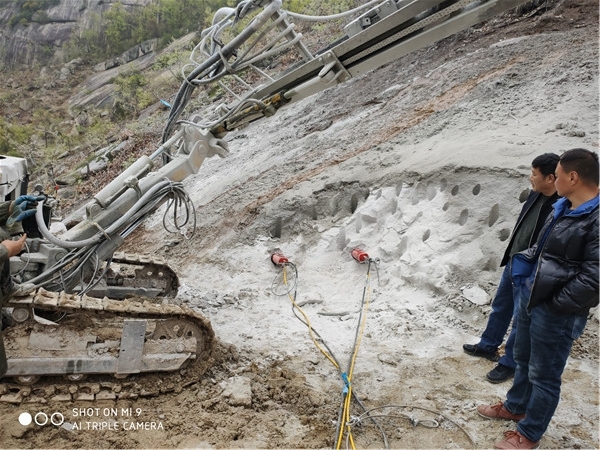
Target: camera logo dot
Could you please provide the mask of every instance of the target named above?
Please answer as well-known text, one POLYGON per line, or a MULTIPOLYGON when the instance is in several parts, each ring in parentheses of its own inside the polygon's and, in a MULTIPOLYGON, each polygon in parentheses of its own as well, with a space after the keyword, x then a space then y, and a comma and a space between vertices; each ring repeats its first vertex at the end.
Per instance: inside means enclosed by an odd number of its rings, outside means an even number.
POLYGON ((54 412, 51 416, 50 420, 53 425, 58 426, 62 425, 64 422, 64 415, 59 412, 54 412))
POLYGON ((31 414, 27 412, 24 412, 20 414, 18 419, 20 424, 24 426, 30 425, 32 421, 32 417, 31 414))

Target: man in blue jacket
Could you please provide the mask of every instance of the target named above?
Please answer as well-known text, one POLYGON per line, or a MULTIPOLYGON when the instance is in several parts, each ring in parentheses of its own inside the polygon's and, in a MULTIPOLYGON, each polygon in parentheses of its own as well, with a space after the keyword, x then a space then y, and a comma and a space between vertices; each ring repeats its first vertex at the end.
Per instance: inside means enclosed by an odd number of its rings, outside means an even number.
POLYGON ((555 170, 560 157, 553 153, 546 153, 538 156, 533 160, 530 178, 532 189, 522 208, 500 265, 505 267, 492 304, 492 309, 485 329, 478 344, 464 344, 463 348, 465 352, 473 356, 482 357, 492 361, 498 361, 497 366, 486 375, 486 379, 493 383, 499 383, 510 379, 514 374, 516 364, 513 357, 513 350, 516 328, 517 303, 511 278, 511 268, 510 259, 513 255, 530 247, 536 242, 539 232, 552 209, 552 205, 558 198, 555 185, 555 170), (512 320, 513 324, 505 346, 505 354, 499 359, 498 350, 512 320))
POLYGON ((599 305, 599 168, 598 155, 588 150, 576 148, 565 152, 561 157, 556 170, 556 186, 558 194, 563 197, 555 203, 553 212, 540 232, 540 237, 534 246, 514 256, 512 262, 513 281, 520 287, 519 307, 514 355, 517 366, 513 383, 504 401, 495 405, 479 405, 477 412, 487 418, 518 421, 517 429, 505 432, 504 439, 495 443, 495 448, 504 449, 537 448, 557 407, 560 396, 561 377, 574 341, 583 333, 590 308, 599 305))

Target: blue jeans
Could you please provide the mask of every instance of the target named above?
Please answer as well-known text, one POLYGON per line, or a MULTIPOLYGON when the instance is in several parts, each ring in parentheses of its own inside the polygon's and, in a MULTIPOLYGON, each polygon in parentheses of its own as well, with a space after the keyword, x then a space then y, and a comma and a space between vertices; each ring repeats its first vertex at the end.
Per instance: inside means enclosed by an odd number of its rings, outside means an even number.
POLYGON ((518 302, 517 289, 513 286, 511 274, 511 261, 505 267, 500 280, 492 305, 492 309, 485 329, 477 346, 485 351, 492 352, 496 352, 503 341, 511 321, 513 318, 513 325, 505 346, 505 353, 498 362, 513 369, 517 366, 513 357, 513 348, 516 331, 515 323, 517 319, 518 302))
POLYGON ((527 312, 528 297, 520 297, 516 337, 514 348, 514 355, 517 365, 513 384, 507 395, 504 405, 512 414, 526 414, 525 418, 518 423, 517 429, 522 435, 535 442, 539 441, 545 432, 558 404, 560 396, 561 377, 574 341, 583 333, 587 320, 587 316, 557 315, 549 311, 545 304, 540 305, 527 312))

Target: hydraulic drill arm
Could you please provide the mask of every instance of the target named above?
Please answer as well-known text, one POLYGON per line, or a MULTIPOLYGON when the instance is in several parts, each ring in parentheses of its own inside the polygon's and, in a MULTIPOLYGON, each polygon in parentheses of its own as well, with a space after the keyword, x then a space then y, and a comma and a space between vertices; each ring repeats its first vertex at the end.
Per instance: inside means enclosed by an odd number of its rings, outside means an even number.
MULTIPOLYGON (((418 49, 426 46, 526 2, 522 0, 492 0, 484 1, 462 0, 387 0, 369 9, 345 27, 346 36, 328 50, 313 55, 303 46, 297 49, 303 60, 292 70, 278 77, 271 76, 256 68, 267 80, 256 87, 250 87, 245 95, 236 95, 236 100, 214 112, 209 121, 199 122, 199 115, 194 121, 201 127, 209 130, 214 136, 222 137, 230 131, 247 123, 273 114, 284 105, 300 100, 354 77, 362 75, 418 49)), ((236 55, 243 53, 243 45, 249 41, 251 35, 241 33, 220 51, 212 49, 213 53, 187 77, 176 99, 163 139, 167 137, 174 127, 174 122, 182 111, 194 88, 229 76, 238 77, 248 73, 248 68, 260 60, 260 56, 255 56, 253 61, 239 61, 236 55)), ((255 21, 253 31, 257 33, 270 17, 288 31, 279 38, 288 42, 281 46, 281 52, 288 51, 290 47, 299 47, 297 35, 287 20, 287 13, 276 7, 278 2, 269 3, 255 21)), ((266 45, 271 59, 273 45, 266 45)))

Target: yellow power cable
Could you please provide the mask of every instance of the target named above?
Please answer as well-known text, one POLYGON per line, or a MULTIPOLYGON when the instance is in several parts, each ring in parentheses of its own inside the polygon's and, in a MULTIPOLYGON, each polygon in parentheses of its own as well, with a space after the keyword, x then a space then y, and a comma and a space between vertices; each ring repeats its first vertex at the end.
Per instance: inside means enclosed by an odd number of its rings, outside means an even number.
MULTIPOLYGON (((304 312, 297 304, 295 300, 292 295, 288 291, 288 295, 291 301, 295 308, 300 311, 304 318, 308 327, 311 338, 316 346, 327 359, 333 364, 336 369, 340 369, 339 365, 328 352, 327 353, 318 342, 314 334, 310 321, 307 316, 304 312)), ((287 286, 286 266, 284 264, 283 269, 283 276, 284 284, 287 286)))
MULTIPOLYGON (((347 376, 347 393, 344 402, 340 427, 340 431, 337 439, 336 450, 340 449, 344 433, 344 429, 347 428, 348 438, 352 449, 356 450, 351 428, 350 419, 350 410, 352 394, 352 390, 351 381, 355 363, 366 325, 366 314, 368 310, 370 301, 370 267, 367 272, 365 288, 365 300, 361 323, 354 350, 351 359, 350 365, 347 376)), ((296 302, 293 295, 288 290, 288 295, 294 307, 301 313, 305 320, 312 340, 321 353, 333 364, 336 369, 341 370, 339 365, 331 355, 318 343, 308 317, 296 302)), ((285 263, 282 268, 283 270, 283 282, 287 287, 287 274, 285 263)))
POLYGON ((352 449, 355 449, 350 422, 350 410, 352 395, 352 386, 350 385, 348 389, 348 394, 346 406, 346 424, 348 436, 352 449))
MULTIPOLYGON (((370 301, 370 269, 367 273, 365 285, 365 300, 362 319, 360 326, 358 335, 347 376, 348 382, 348 393, 344 403, 344 408, 342 416, 343 417, 342 424, 346 424, 349 442, 353 450, 355 447, 350 422, 350 409, 352 390, 351 382, 356 359, 366 324, 366 313, 367 313, 370 301)), ((336 449, 340 449, 344 426, 341 426, 336 449)))
POLYGON ((362 321, 360 325, 360 330, 354 352, 352 356, 351 364, 348 375, 350 380, 352 376, 355 362, 362 339, 363 334, 366 326, 366 315, 369 307, 370 299, 370 274, 368 271, 366 278, 366 290, 365 303, 363 313, 362 321))
POLYGON ((348 391, 344 399, 344 403, 342 412, 341 423, 339 430, 338 438, 337 439, 336 450, 340 449, 341 444, 344 433, 344 429, 349 420, 347 416, 349 412, 349 405, 350 401, 349 400, 351 396, 351 386, 348 386, 348 391))

